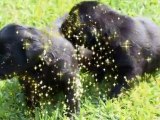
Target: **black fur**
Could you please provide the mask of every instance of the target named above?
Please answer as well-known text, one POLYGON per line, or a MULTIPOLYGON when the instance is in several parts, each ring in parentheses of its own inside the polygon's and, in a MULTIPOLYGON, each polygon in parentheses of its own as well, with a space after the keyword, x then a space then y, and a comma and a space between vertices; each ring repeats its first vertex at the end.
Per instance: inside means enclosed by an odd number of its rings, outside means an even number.
POLYGON ((106 74, 110 74, 108 78, 111 77, 116 80, 116 85, 112 89, 110 95, 111 98, 118 95, 120 92, 122 87, 128 88, 127 80, 133 79, 136 75, 141 75, 145 73, 149 73, 159 68, 160 64, 159 60, 160 56, 160 28, 149 20, 141 18, 132 18, 128 16, 119 14, 119 13, 113 10, 109 7, 96 1, 84 1, 74 6, 69 13, 69 15, 66 19, 62 25, 61 30, 65 37, 72 42, 74 46, 82 45, 86 47, 87 49, 92 50, 92 56, 88 63, 84 63, 89 71, 96 72, 95 77, 99 80, 103 79, 106 74))
POLYGON ((9 24, 3 28, 0 32, 0 77, 3 78, 7 76, 13 77, 15 74, 19 76, 19 82, 23 85, 24 91, 26 97, 27 105, 33 108, 39 104, 39 100, 43 97, 43 98, 48 96, 54 99, 52 96, 61 90, 64 92, 67 106, 68 110, 68 116, 76 112, 79 108, 79 104, 78 102, 79 96, 80 82, 77 75, 78 71, 77 62, 74 57, 74 49, 71 43, 61 36, 56 28, 48 33, 45 31, 41 31, 34 28, 22 26, 14 24, 9 24))

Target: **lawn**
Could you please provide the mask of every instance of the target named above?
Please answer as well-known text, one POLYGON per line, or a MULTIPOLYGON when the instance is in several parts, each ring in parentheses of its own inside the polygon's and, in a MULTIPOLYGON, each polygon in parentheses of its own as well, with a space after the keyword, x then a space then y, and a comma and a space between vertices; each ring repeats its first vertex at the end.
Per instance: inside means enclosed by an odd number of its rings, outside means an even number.
MULTIPOLYGON (((119 98, 110 100, 107 99, 106 91, 108 90, 109 84, 99 84, 94 82, 94 81, 88 73, 81 73, 81 80, 83 84, 84 91, 83 96, 81 100, 81 108, 80 115, 75 118, 78 120, 160 120, 160 71, 158 71, 154 74, 150 75, 146 75, 142 78, 138 77, 136 78, 134 83, 131 83, 132 89, 122 93, 119 98)), ((15 23, 22 24, 35 27, 40 29, 44 29, 48 26, 51 26, 53 21, 58 17, 62 16, 70 10, 74 5, 83 0, 0 0, 0 28, 7 24, 11 23, 15 23)), ((33 118, 28 111, 27 107, 25 105, 24 96, 20 86, 17 81, 18 77, 16 77, 10 80, 0 81, 0 120, 57 120, 68 120, 62 113, 64 112, 63 96, 57 96, 58 100, 55 104, 46 106, 41 111, 38 107, 35 111, 35 118, 33 118)), ((124 14, 131 16, 141 16, 146 17, 152 20, 160 26, 160 0, 99 0, 102 2, 109 5, 113 8, 124 14)))

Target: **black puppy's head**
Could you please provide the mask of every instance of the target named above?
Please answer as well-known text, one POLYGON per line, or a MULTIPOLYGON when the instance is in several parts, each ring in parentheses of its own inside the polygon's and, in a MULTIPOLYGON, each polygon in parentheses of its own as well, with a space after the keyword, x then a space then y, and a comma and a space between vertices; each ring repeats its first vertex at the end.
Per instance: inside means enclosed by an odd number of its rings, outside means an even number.
POLYGON ((96 18, 99 13, 97 13, 98 11, 94 9, 100 9, 97 7, 101 4, 99 2, 95 1, 85 1, 83 2, 82 2, 73 7, 70 12, 69 15, 62 25, 62 29, 61 29, 63 34, 64 34, 67 39, 71 40, 74 46, 78 45, 82 46, 83 44, 84 46, 89 48, 97 44, 100 33, 101 35, 99 28, 100 30, 100 27, 98 23, 99 21, 96 20, 96 18))
POLYGON ((108 42, 115 42, 116 39, 120 33, 122 24, 124 24, 126 19, 125 18, 126 16, 121 15, 107 6, 96 1, 84 1, 74 6, 71 10, 68 16, 64 22, 63 23, 61 29, 66 38, 72 42, 74 46, 78 45, 82 46, 83 45, 87 48, 91 50, 91 48, 96 48, 103 46, 108 42))
MULTIPOLYGON (((93 25, 89 23, 89 21, 85 17, 85 16, 79 14, 83 14, 84 13, 80 13, 81 7, 81 6, 82 5, 78 4, 72 8, 69 14, 69 15, 62 25, 61 29, 64 34, 67 39, 71 40, 71 42, 72 42, 74 46, 79 45, 84 45, 90 42, 90 43, 94 44, 95 42, 95 38, 94 33, 91 33, 93 25), (83 19, 86 19, 84 23, 83 20, 83 19), (86 41, 88 40, 89 42, 86 41)), ((82 7, 86 10, 87 10, 85 6, 82 7)), ((95 3, 94 5, 96 5, 95 3)))
POLYGON ((42 44, 39 41, 40 37, 41 37, 39 32, 35 29, 33 28, 29 28, 22 26, 14 24, 12 24, 5 26, 0 32, 0 78, 2 78, 6 76, 11 75, 14 73, 22 72, 24 70, 28 67, 28 63, 31 65, 32 62, 43 50, 42 44))

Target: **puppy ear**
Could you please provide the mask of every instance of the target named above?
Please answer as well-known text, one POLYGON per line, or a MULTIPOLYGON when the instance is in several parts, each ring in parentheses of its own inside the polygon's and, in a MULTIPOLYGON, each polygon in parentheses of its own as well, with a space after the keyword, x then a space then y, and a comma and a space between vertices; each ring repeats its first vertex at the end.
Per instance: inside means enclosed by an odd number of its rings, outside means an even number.
POLYGON ((42 55, 42 53, 44 49, 42 41, 41 42, 42 36, 41 38, 40 34, 34 34, 29 32, 25 32, 24 36, 25 36, 22 40, 23 45, 23 49, 26 51, 26 55, 29 60, 33 60, 38 58, 41 53, 42 55))

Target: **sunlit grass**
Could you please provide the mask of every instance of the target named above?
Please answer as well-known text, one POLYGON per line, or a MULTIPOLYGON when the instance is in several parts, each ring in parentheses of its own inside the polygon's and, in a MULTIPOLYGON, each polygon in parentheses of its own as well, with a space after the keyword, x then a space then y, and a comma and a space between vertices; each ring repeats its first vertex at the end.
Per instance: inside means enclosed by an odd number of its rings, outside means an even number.
MULTIPOLYGON (((108 100, 105 92, 108 90, 108 86, 102 85, 98 85, 98 83, 90 84, 90 81, 94 82, 88 74, 82 74, 84 90, 84 93, 81 102, 81 110, 80 115, 76 117, 79 120, 128 120, 160 120, 160 75, 158 74, 151 77, 146 77, 138 79, 134 84, 131 90, 124 92, 118 99, 108 100)), ((0 0, 0 28, 9 23, 15 23, 27 25, 36 27, 42 29, 52 24, 53 21, 57 18, 68 12, 72 6, 82 0, 18 0, 13 0, 15 1, 7 0, 0 0)), ((20 86, 15 77, 14 79, 0 82, 0 120, 27 120, 31 119, 42 120, 57 120, 58 118, 63 120, 67 119, 62 114, 64 111, 62 102, 64 98, 60 98, 58 102, 51 106, 45 106, 48 108, 40 110, 37 107, 35 114, 35 119, 27 112, 28 110, 25 105, 24 96, 20 86), (48 113, 46 112, 48 109, 48 113)), ((160 5, 159 0, 104 0, 100 0, 117 10, 118 10, 123 14, 127 14, 131 16, 143 16, 147 17, 151 19, 155 22, 160 25, 160 5)))

